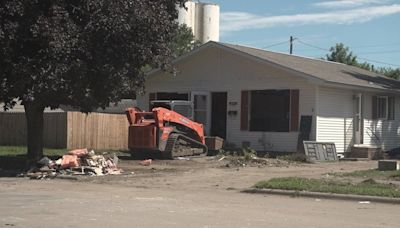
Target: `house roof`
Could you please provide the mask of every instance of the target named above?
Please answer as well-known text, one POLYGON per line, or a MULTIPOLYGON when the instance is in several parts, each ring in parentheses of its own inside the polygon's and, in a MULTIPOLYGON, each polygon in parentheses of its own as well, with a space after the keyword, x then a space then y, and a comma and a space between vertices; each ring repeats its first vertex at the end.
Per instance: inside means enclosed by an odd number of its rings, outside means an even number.
MULTIPOLYGON (((232 51, 246 56, 255 58, 263 62, 275 65, 275 66, 288 69, 303 76, 319 80, 325 83, 331 84, 334 86, 347 86, 370 89, 375 89, 396 92, 400 92, 400 81, 386 77, 386 76, 372 72, 353 66, 321 59, 317 59, 268 51, 260 49, 249 47, 218 42, 211 41, 173 61, 178 62, 194 54, 203 49, 211 47, 223 48, 225 50, 232 51)), ((154 73, 158 70, 148 73, 150 74, 154 73)))
POLYGON ((324 81, 334 83, 352 86, 366 87, 370 88, 395 90, 400 91, 400 81, 386 77, 386 76, 379 74, 353 66, 335 62, 319 59, 315 59, 293 55, 286 54, 268 51, 244 46, 221 43, 216 43, 218 44, 261 59, 262 60, 293 70, 324 81))

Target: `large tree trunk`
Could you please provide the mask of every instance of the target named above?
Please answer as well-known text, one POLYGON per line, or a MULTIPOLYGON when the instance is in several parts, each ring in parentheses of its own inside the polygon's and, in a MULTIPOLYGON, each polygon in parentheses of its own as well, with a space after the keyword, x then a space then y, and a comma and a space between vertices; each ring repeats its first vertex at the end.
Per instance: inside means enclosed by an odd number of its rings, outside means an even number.
POLYGON ((26 121, 27 119, 27 133, 28 161, 28 165, 32 165, 42 157, 43 157, 43 122, 44 124, 43 118, 44 108, 42 105, 31 102, 24 103, 26 121))

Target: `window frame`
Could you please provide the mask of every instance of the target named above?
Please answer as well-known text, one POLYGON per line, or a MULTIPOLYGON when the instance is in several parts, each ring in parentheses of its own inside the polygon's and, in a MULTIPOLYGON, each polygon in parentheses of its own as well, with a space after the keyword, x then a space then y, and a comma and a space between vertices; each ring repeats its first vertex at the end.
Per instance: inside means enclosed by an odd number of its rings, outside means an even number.
POLYGON ((248 97, 248 107, 247 111, 248 119, 248 131, 251 132, 264 132, 283 133, 287 133, 291 132, 291 124, 292 118, 291 120, 292 104, 292 90, 290 89, 263 89, 259 90, 249 90, 248 97), (272 130, 271 129, 265 130, 255 130, 252 126, 252 109, 253 97, 252 93, 258 91, 268 91, 283 92, 281 93, 288 92, 285 95, 288 99, 289 100, 287 104, 288 105, 287 110, 288 111, 285 115, 285 119, 287 119, 287 129, 283 131, 277 130, 278 129, 272 130))
POLYGON ((375 100, 375 105, 374 109, 375 113, 375 119, 380 120, 395 120, 395 96, 381 95, 377 96, 375 96, 376 102, 375 100), (379 104, 382 102, 384 102, 385 107, 384 114, 383 114, 379 104))
POLYGON ((377 119, 382 120, 387 120, 388 118, 388 96, 377 96, 376 107, 376 113, 377 119), (385 111, 384 115, 382 115, 379 103, 380 103, 380 99, 382 101, 383 99, 385 106, 385 111))

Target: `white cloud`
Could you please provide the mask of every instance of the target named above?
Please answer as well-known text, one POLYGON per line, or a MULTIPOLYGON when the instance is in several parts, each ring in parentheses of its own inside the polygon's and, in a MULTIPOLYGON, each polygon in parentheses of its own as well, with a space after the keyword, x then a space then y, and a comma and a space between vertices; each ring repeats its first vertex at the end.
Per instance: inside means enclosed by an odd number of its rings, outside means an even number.
POLYGON ((392 4, 394 5, 367 7, 348 10, 334 11, 319 13, 289 15, 273 16, 265 16, 247 13, 248 12, 229 12, 221 13, 221 33, 248 29, 256 29, 280 26, 296 26, 301 25, 324 24, 346 24, 363 23, 380 17, 400 13, 400 4, 392 4))
POLYGON ((327 8, 348 8, 366 6, 376 4, 384 4, 388 2, 388 0, 335 0, 331 1, 326 1, 315 3, 314 2, 313 6, 327 8))

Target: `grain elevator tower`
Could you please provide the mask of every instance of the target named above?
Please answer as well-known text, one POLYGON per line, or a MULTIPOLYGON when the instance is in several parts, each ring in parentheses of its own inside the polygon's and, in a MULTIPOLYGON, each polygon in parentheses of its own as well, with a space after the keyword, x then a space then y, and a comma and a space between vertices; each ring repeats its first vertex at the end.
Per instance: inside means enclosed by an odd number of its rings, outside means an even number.
POLYGON ((219 32, 220 14, 220 10, 219 6, 215 4, 196 2, 192 1, 188 1, 185 5, 187 9, 183 8, 179 8, 179 12, 178 21, 179 24, 185 24, 192 29, 194 35, 196 39, 203 43, 210 41, 219 41, 219 32))

